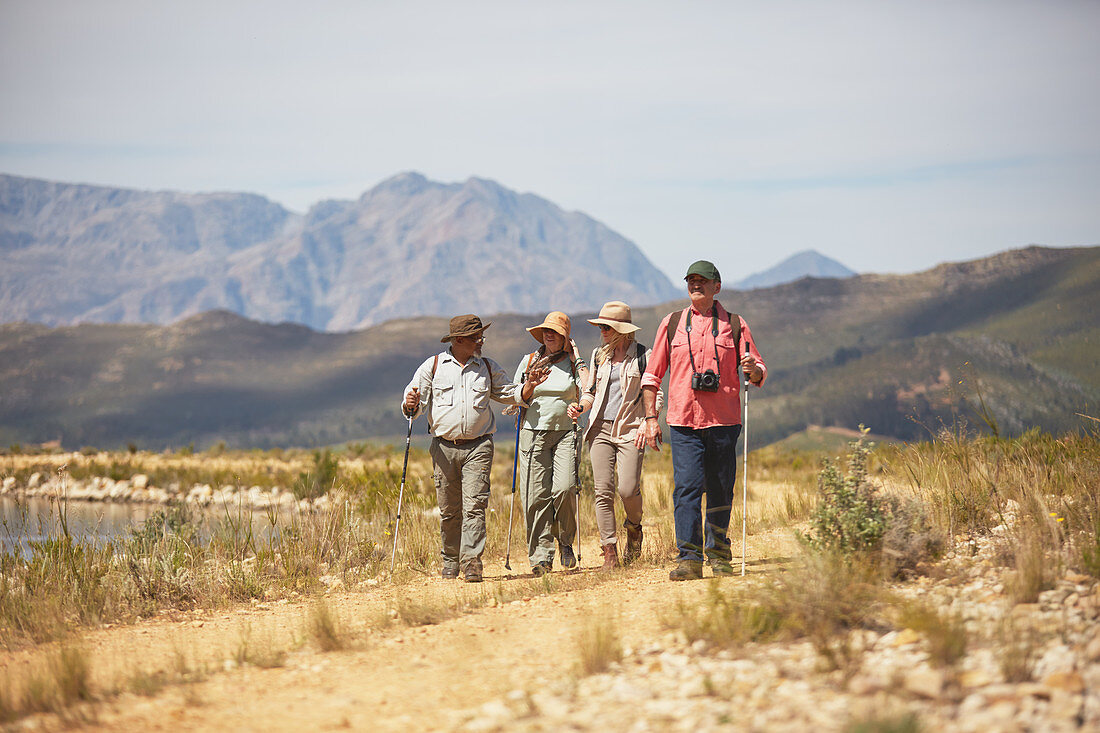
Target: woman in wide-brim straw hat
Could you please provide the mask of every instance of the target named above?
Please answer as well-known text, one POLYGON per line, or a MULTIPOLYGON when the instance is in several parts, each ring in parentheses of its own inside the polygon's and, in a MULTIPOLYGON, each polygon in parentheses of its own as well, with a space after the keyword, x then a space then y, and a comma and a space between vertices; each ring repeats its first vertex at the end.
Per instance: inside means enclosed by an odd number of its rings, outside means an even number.
MULTIPOLYGON (((632 323, 630 306, 620 301, 611 301, 602 306, 598 317, 588 321, 601 329, 602 346, 593 351, 591 371, 578 404, 570 407, 568 414, 574 417, 587 411, 591 415, 583 438, 589 445, 594 481, 596 518, 604 560, 601 570, 610 570, 620 566, 618 547, 615 513, 616 482, 625 515, 626 545, 621 561, 627 565, 639 557, 643 541, 642 520, 641 471, 645 447, 645 410, 641 394, 641 378, 651 352, 634 339, 639 328, 632 323)), ((657 390, 657 410, 663 405, 663 395, 657 390)))
POLYGON ((575 422, 568 414, 568 407, 580 397, 580 386, 588 376, 587 366, 580 359, 570 335, 570 320, 566 314, 556 311, 548 314, 541 324, 526 329, 540 345, 537 351, 522 357, 515 375, 522 379, 526 373, 540 363, 549 366, 549 375, 536 388, 523 413, 519 438, 521 493, 527 530, 529 560, 534 574, 542 575, 552 570, 556 543, 562 567, 568 569, 578 565, 573 547, 576 537, 576 451, 579 447, 574 435, 575 422))

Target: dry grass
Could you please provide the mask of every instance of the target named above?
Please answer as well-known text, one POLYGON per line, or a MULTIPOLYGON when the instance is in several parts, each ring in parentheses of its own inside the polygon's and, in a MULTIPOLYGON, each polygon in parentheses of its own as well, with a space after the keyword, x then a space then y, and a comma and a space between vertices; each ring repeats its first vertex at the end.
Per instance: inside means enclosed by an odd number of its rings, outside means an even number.
POLYGON ((64 644, 46 656, 43 662, 33 666, 21 679, 8 679, 0 695, 0 720, 9 721, 33 713, 55 713, 80 719, 81 715, 74 710, 79 704, 91 702, 94 698, 91 686, 90 661, 85 650, 77 644, 64 644))
POLYGON ((577 671, 580 676, 586 676, 607 671, 611 665, 620 662, 623 657, 623 649, 618 629, 618 620, 613 609, 591 609, 586 614, 584 621, 575 638, 578 659, 577 671))
POLYGON ((885 595, 881 567, 864 559, 831 553, 806 552, 788 572, 762 579, 758 587, 728 586, 712 582, 704 602, 687 604, 681 600, 664 620, 666 626, 682 630, 689 641, 703 640, 712 649, 738 648, 748 643, 808 639, 828 667, 850 673, 857 669, 863 650, 851 642, 851 631, 864 628, 881 629, 888 625, 884 616, 885 595))
POLYGON ((953 667, 965 656, 969 643, 969 635, 960 615, 945 615, 931 605, 921 602, 906 602, 901 604, 897 621, 899 626, 918 632, 923 636, 927 644, 929 660, 934 664, 941 667, 953 667))
POLYGON ((996 633, 999 666, 1006 681, 1012 683, 1027 682, 1033 680, 1035 664, 1038 660, 1041 650, 1039 635, 1031 627, 1018 627, 1008 618, 1003 621, 996 633))
POLYGON ((918 733, 925 729, 916 713, 908 712, 894 714, 876 715, 851 722, 844 729, 844 733, 918 733))
POLYGON ((318 599, 314 604, 309 615, 307 625, 309 634, 323 653, 345 649, 347 643, 347 635, 342 621, 334 609, 323 599, 318 599))
POLYGON ((1017 438, 969 437, 961 430, 943 431, 935 441, 887 449, 882 457, 892 480, 922 500, 938 528, 949 537, 986 534, 999 527, 1006 534, 1009 558, 1016 567, 1015 598, 1022 600, 1035 597, 1064 566, 1100 578, 1100 437, 1095 433, 1054 436, 1033 430, 1017 438))

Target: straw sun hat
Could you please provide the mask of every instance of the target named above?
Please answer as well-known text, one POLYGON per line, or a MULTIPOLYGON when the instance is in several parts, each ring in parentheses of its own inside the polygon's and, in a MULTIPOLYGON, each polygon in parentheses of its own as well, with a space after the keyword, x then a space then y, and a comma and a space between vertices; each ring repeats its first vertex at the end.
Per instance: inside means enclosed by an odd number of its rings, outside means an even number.
POLYGON ((627 304, 620 301, 611 301, 603 305, 597 318, 587 320, 594 325, 607 325, 621 334, 628 334, 638 331, 639 327, 631 323, 631 309, 627 304))
POLYGON ((561 335, 568 341, 570 337, 571 326, 569 317, 563 312, 555 311, 549 313, 541 324, 526 329, 538 343, 543 343, 543 329, 549 329, 561 335))

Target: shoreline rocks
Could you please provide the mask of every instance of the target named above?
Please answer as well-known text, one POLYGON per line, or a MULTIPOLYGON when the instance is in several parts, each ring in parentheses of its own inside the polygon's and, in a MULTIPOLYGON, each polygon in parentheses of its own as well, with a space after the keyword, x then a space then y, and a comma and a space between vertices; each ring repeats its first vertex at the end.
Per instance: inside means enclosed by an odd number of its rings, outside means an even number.
POLYGON ((139 504, 167 505, 175 500, 197 508, 245 508, 257 511, 272 509, 286 510, 315 511, 327 507, 331 501, 327 494, 313 499, 297 499, 292 492, 280 486, 273 487, 224 485, 216 489, 209 484, 194 484, 188 488, 174 482, 165 487, 154 486, 146 474, 136 474, 127 479, 114 480, 105 476, 79 480, 68 478, 49 477, 34 472, 22 486, 14 476, 4 477, 0 483, 0 496, 19 500, 31 498, 96 503, 139 504))

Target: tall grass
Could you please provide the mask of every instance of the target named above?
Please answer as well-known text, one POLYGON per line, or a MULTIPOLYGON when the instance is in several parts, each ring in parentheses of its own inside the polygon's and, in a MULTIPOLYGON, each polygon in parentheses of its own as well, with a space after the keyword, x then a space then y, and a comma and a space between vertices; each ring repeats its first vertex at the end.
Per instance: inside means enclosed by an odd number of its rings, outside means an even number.
MULTIPOLYGON (((225 507, 220 515, 192 510, 184 505, 174 505, 156 513, 127 536, 109 540, 71 536, 63 524, 59 537, 29 543, 27 554, 0 554, 0 643, 8 647, 56 639, 81 626, 127 621, 168 609, 218 608, 253 598, 274 598, 320 589, 322 576, 339 576, 347 586, 387 572, 393 528, 393 509, 362 515, 354 507, 376 501, 377 485, 343 484, 324 510, 309 512, 279 512, 257 515, 243 508, 225 507)), ((426 492, 406 490, 407 521, 403 518, 401 548, 405 568, 429 569, 438 551, 438 520, 425 514, 429 501, 426 492)), ((33 528, 8 528, 15 533, 33 528)))
POLYGON ((951 537, 988 534, 996 530, 1005 537, 1003 557, 1015 568, 1014 592, 1018 600, 1033 600, 1041 589, 1049 586, 1056 574, 1066 567, 1100 578, 1100 438, 1095 431, 1055 436, 1034 430, 1015 438, 968 436, 962 429, 943 430, 934 441, 886 449, 883 459, 890 477, 922 500, 938 528, 951 537))

